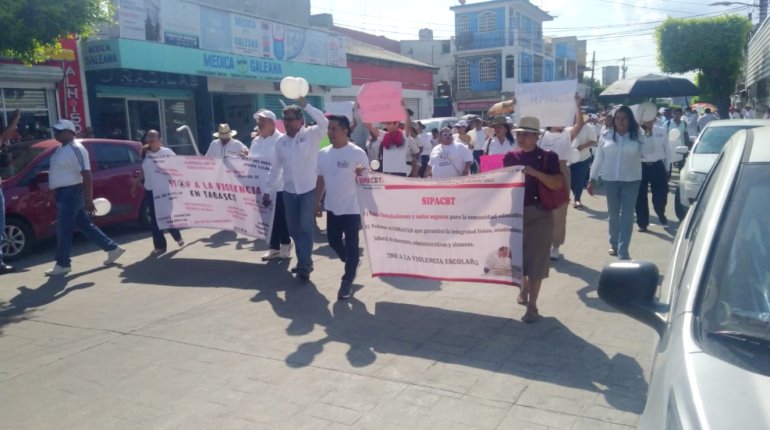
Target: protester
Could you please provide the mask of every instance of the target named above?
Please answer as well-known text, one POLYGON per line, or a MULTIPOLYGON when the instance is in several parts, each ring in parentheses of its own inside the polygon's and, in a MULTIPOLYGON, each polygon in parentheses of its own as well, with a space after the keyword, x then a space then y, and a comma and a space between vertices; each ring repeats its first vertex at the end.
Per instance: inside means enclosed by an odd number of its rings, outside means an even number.
POLYGON ((350 125, 348 118, 344 116, 329 115, 328 135, 332 145, 321 150, 318 156, 316 194, 316 216, 321 217, 321 201, 325 191, 324 205, 327 215, 327 238, 330 246, 345 264, 345 268, 338 293, 338 300, 345 300, 352 295, 352 284, 355 278, 359 262, 359 231, 361 227, 360 211, 357 198, 356 174, 361 172, 368 164, 368 157, 364 151, 349 141, 350 125))
MULTIPOLYGON (((673 128, 679 130, 679 146, 689 146, 689 136, 688 127, 686 123, 682 118, 683 112, 681 108, 673 109, 672 119, 665 123, 665 131, 668 136, 673 128)), ((666 166, 667 171, 671 167, 666 166)))
POLYGON ((589 122, 585 124, 572 142, 572 149, 578 151, 580 155, 577 161, 570 163, 569 167, 570 175, 570 185, 574 198, 573 207, 580 210, 583 206, 581 200, 583 190, 587 184, 588 173, 590 168, 591 158, 591 150, 597 143, 598 140, 594 125, 589 122))
POLYGON ((482 118, 474 116, 471 120, 472 129, 467 133, 471 138, 471 147, 475 163, 472 167, 472 173, 477 173, 480 166, 480 158, 484 153, 485 144, 488 140, 486 131, 483 126, 482 118))
MULTIPOLYGON (((651 186, 653 207, 661 225, 667 225, 667 219, 665 215, 665 211, 668 195, 668 178, 671 165, 672 154, 668 141, 668 135, 666 131, 656 126, 651 122, 646 122, 641 125, 644 132, 640 139, 643 143, 641 157, 641 180, 636 205, 636 221, 640 232, 646 232, 649 223, 648 190, 651 186)), ((676 110, 673 117, 676 118, 676 110)))
POLYGON ((56 228, 57 235, 56 262, 53 268, 45 272, 46 276, 64 275, 71 271, 70 253, 73 234, 76 227, 90 240, 97 244, 101 249, 107 252, 107 259, 103 264, 108 265, 113 263, 126 251, 109 238, 97 227, 90 220, 87 213, 94 213, 96 209, 93 202, 92 181, 88 151, 80 143, 75 141, 76 129, 71 121, 61 119, 52 126, 55 138, 61 145, 51 157, 49 171, 49 188, 54 191, 57 209, 56 228))
MULTIPOLYGON (((504 154, 514 149, 515 140, 511 132, 511 126, 505 117, 499 116, 494 118, 489 122, 493 125, 494 135, 487 139, 482 148, 482 155, 491 155, 504 154)), ((474 151, 474 157, 476 152, 474 151)))
POLYGON ((399 121, 385 122, 385 131, 376 129, 369 123, 363 123, 370 131, 370 160, 375 159, 381 161, 382 172, 399 176, 417 177, 419 170, 419 155, 421 151, 415 139, 411 138, 411 129, 412 125, 410 117, 405 112, 406 124, 404 130, 399 129, 399 121))
MULTIPOLYGON (((269 249, 262 257, 263 261, 278 259, 289 259, 291 255, 291 240, 287 225, 284 200, 284 186, 282 177, 278 177, 275 184, 275 208, 273 221, 270 234, 269 249)), ((253 115, 258 125, 259 133, 251 143, 248 156, 254 158, 270 162, 272 167, 275 163, 276 144, 284 134, 277 130, 275 122, 277 117, 271 110, 261 109, 253 115)))
MULTIPOLYGON (((575 93, 574 102, 576 106, 574 125, 571 127, 547 127, 543 136, 541 137, 539 145, 542 149, 553 151, 558 155, 562 176, 564 177, 565 185, 569 186, 571 182, 570 170, 568 164, 572 156, 572 142, 580 132, 584 125, 583 117, 581 112, 580 105, 581 97, 575 93)), ((559 250, 560 246, 564 244, 566 237, 566 221, 569 202, 567 201, 561 206, 553 210, 552 214, 554 218, 552 247, 550 253, 550 258, 557 261, 561 255, 559 250)))
POLYGON ((450 128, 445 127, 440 131, 439 138, 439 145, 433 148, 426 173, 426 177, 442 178, 451 177, 466 176, 470 174, 470 169, 473 162, 473 157, 471 152, 464 143, 455 140, 450 128))
MULTIPOLYGON (((687 127, 688 135, 690 139, 692 139, 698 136, 698 115, 691 107, 687 107, 685 111, 687 127)), ((690 148, 692 144, 690 140, 685 144, 690 148)))
MULTIPOLYGON (((142 149, 142 169, 132 184, 131 193, 132 198, 136 196, 136 191, 140 183, 143 183, 145 191, 144 195, 144 199, 149 211, 151 220, 150 221, 154 248, 152 252, 153 255, 159 255, 167 252, 167 242, 164 235, 164 232, 160 230, 158 225, 152 186, 155 172, 157 158, 166 157, 176 155, 172 149, 162 146, 160 134, 157 130, 149 130, 145 136, 145 143, 142 149)), ((171 228, 167 230, 180 247, 185 246, 179 229, 171 228)))
POLYGON ((554 219, 550 211, 546 210, 540 205, 538 184, 541 183, 551 190, 557 190, 563 186, 564 181, 559 164, 558 156, 552 152, 544 150, 537 145, 540 132, 540 124, 538 119, 533 117, 523 117, 519 122, 519 126, 515 129, 517 148, 505 155, 503 162, 504 166, 524 166, 525 182, 524 196, 522 242, 523 284, 516 302, 528 307, 522 321, 532 324, 540 318, 537 302, 542 280, 548 277, 549 267, 549 253, 551 246, 554 219))
POLYGON ((237 134, 237 130, 231 130, 229 125, 225 123, 219 125, 217 132, 213 133, 213 135, 216 139, 211 142, 205 156, 211 158, 224 158, 228 156, 242 156, 248 154, 248 148, 241 142, 234 138, 237 134))
POLYGON ((589 185, 587 191, 593 196, 598 181, 602 179, 605 190, 608 208, 610 254, 624 260, 630 260, 629 249, 634 219, 634 211, 642 175, 641 170, 641 144, 639 134, 640 129, 629 106, 622 105, 616 110, 609 130, 602 136, 594 154, 595 158, 591 168, 589 185))
POLYGON ((283 197, 285 208, 288 231, 295 244, 295 251, 297 258, 297 265, 294 269, 298 279, 304 282, 308 281, 313 270, 312 254, 315 213, 314 206, 318 155, 321 142, 328 129, 328 121, 322 112, 308 103, 302 96, 299 100, 300 106, 290 105, 283 109, 283 118, 286 134, 277 139, 274 164, 271 168, 268 180, 268 190, 263 196, 263 201, 270 202, 271 193, 276 192, 279 179, 283 179, 284 189, 283 197), (317 123, 313 126, 305 126, 303 110, 317 123))
MULTIPOLYGON (((2 245, 4 242, 5 220, 5 211, 4 196, 2 191, 2 187, 0 187, 0 275, 12 272, 13 271, 13 267, 4 262, 3 257, 2 245)), ((21 115, 21 111, 17 109, 12 115, 8 125, 0 134, 0 151, 10 144, 12 137, 16 132, 21 115)), ((0 184, 2 183, 2 179, 0 177, 0 184)))
POLYGON ((472 147, 472 137, 468 134, 468 130, 469 126, 468 121, 463 119, 459 121, 454 125, 457 132, 454 136, 454 139, 461 142, 467 146, 470 150, 472 147))
POLYGON ((418 177, 424 177, 425 171, 427 168, 431 152, 433 148, 432 140, 433 138, 432 134, 426 130, 421 121, 415 122, 419 128, 420 132, 419 138, 420 156, 420 167, 418 173, 418 177))
POLYGON ((712 120, 718 119, 712 115, 712 112, 710 108, 705 108, 704 113, 704 114, 700 116, 698 120, 698 124, 699 132, 703 130, 709 122, 714 121, 712 120))

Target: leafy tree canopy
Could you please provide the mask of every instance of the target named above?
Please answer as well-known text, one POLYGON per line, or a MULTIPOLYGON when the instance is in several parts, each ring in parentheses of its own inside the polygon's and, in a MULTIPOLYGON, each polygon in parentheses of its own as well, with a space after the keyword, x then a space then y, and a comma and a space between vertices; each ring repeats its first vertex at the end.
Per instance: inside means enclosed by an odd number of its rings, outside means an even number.
POLYGON ((656 28, 655 34, 658 51, 658 64, 665 73, 683 73, 699 71, 698 84, 703 96, 711 95, 722 114, 726 116, 730 96, 733 92, 744 62, 746 40, 751 27, 750 21, 745 17, 734 15, 728 15, 713 18, 691 19, 679 19, 669 18, 656 28))
POLYGON ((26 63, 42 62, 61 49, 59 39, 75 34, 86 37, 94 32, 98 24, 107 21, 112 13, 110 3, 104 0, 0 0, 0 20, 3 24, 2 36, 0 36, 0 55, 18 59, 26 63))

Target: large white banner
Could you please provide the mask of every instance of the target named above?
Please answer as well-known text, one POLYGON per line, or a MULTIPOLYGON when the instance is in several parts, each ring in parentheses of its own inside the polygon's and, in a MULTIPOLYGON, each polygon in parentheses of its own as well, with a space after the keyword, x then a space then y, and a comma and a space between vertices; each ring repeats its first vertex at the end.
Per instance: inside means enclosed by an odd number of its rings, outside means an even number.
POLYGON ((370 173, 357 177, 358 193, 368 257, 373 276, 398 276, 455 281, 522 285, 522 237, 524 178, 521 165, 472 176, 429 180, 418 180, 376 173, 370 173))
POLYGON ((577 87, 577 81, 560 81, 519 84, 516 89, 516 114, 518 119, 528 116, 537 117, 540 121, 541 127, 556 127, 573 125, 576 111, 575 98, 577 87))
POLYGON ((233 231, 260 239, 269 239, 275 206, 273 201, 267 205, 263 204, 262 192, 265 188, 271 163, 262 160, 237 158, 213 159, 204 157, 182 156, 154 157, 155 168, 150 177, 159 229, 199 227, 233 231))

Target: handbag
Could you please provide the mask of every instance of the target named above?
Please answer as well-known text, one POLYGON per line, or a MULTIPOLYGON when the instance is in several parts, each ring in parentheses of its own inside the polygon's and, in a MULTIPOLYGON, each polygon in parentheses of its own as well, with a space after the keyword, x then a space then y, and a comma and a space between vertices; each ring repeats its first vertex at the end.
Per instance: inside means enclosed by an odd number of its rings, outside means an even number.
MULTIPOLYGON (((553 210, 558 208, 565 204, 569 201, 569 187, 564 180, 561 188, 554 190, 547 187, 543 182, 538 180, 538 194, 541 206, 546 210, 553 210)), ((546 166, 546 161, 547 151, 542 151, 544 152, 542 160, 541 171, 544 171, 546 166)))

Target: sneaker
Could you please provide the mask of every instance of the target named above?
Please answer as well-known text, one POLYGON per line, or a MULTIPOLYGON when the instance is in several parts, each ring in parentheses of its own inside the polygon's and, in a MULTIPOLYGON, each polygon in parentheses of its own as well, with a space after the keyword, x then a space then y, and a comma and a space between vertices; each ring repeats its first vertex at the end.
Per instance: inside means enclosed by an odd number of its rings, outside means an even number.
POLYGON ((338 297, 337 295, 338 300, 345 300, 351 297, 352 291, 352 284, 345 282, 343 283, 342 283, 338 292, 338 297))
POLYGON ((266 261, 275 259, 279 258, 280 253, 279 250, 270 249, 261 257, 262 261, 266 261))
POLYGON ((288 243, 290 244, 282 244, 280 245, 279 258, 283 259, 287 259, 291 258, 292 243, 288 243))
POLYGON ((646 227, 641 227, 641 225, 638 229, 638 231, 644 233, 644 232, 648 232, 648 228, 645 226, 646 227))
POLYGON ((550 253, 550 259, 553 260, 558 260, 560 257, 559 248, 557 247, 553 247, 552 245, 550 253))
POLYGON ((180 248, 184 246, 185 245, 185 241, 181 239, 179 239, 181 240, 177 241, 177 243, 180 248))
POLYGON ((112 264, 125 253, 126 250, 120 247, 118 247, 112 250, 108 251, 107 250, 108 258, 104 262, 105 265, 109 265, 112 264))
POLYGON ((70 272, 71 272, 71 267, 64 267, 58 265, 58 264, 54 264, 56 265, 51 269, 44 272, 45 276, 55 276, 64 275, 70 272))
POLYGON ((166 252, 166 250, 164 249, 154 249, 152 252, 153 255, 160 255, 166 252))
POLYGON ((298 270, 296 274, 297 279, 298 279, 303 282, 308 282, 310 278, 310 273, 306 271, 300 271, 298 270))

